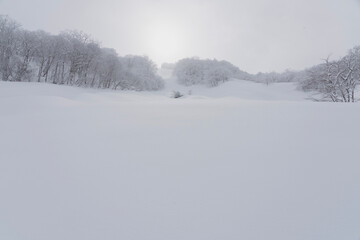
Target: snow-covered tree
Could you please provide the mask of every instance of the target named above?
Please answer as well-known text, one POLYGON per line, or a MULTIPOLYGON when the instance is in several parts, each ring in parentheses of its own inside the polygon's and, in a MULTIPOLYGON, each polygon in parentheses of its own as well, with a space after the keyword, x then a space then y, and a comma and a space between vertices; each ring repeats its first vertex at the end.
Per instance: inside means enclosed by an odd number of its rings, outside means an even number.
POLYGON ((26 81, 49 82, 56 84, 63 84, 90 87, 121 89, 134 89, 139 91, 146 90, 156 90, 160 89, 164 86, 164 82, 157 74, 156 66, 148 57, 134 56, 119 57, 115 50, 103 48, 87 34, 77 31, 67 31, 55 36, 42 31, 27 31, 20 28, 19 24, 9 18, 4 16, 0 16, 0 76, 2 81, 26 81))
POLYGON ((129 55, 120 59, 121 65, 123 70, 123 74, 122 79, 124 79, 122 89, 144 90, 157 90, 163 88, 164 82, 157 74, 157 68, 153 61, 151 61, 148 57, 136 56, 129 55))
POLYGON ((10 81, 15 73, 17 60, 17 58, 18 36, 20 25, 8 17, 0 15, 0 68, 1 80, 6 81, 10 81))
POLYGON ((230 63, 225 61, 209 60, 202 60, 195 58, 186 58, 188 59, 183 59, 178 62, 177 63, 174 69, 173 75, 177 77, 179 83, 187 86, 199 84, 207 85, 212 87, 216 86, 221 83, 228 81, 232 78, 234 78, 246 80, 250 79, 250 75, 242 71, 238 68, 230 63))
POLYGON ((329 100, 335 102, 352 102, 356 101, 355 92, 360 82, 360 47, 356 47, 349 51, 349 54, 339 60, 331 61, 328 58, 324 60, 324 63, 313 67, 307 70, 306 78, 301 83, 302 89, 307 90, 318 91, 322 96, 322 100, 329 100))

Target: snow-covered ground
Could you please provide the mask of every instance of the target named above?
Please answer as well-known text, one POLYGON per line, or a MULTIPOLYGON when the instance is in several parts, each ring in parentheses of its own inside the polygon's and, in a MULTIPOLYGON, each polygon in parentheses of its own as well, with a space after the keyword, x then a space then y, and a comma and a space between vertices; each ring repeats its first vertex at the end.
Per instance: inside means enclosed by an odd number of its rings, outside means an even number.
POLYGON ((269 86, 243 81, 233 81, 216 88, 193 87, 185 88, 169 82, 167 90, 153 93, 144 93, 96 90, 32 83, 0 83, 0 240, 238 240, 359 240, 360 234, 360 104, 317 103, 306 100, 307 94, 296 91, 293 84, 274 84, 269 86), (192 89, 192 94, 180 99, 168 98, 170 90, 178 90, 187 94, 192 89))
POLYGON ((283 83, 271 84, 269 85, 256 83, 249 81, 232 80, 216 87, 212 87, 212 88, 199 85, 186 87, 187 86, 180 86, 173 82, 168 83, 167 88, 163 91, 169 91, 170 89, 173 91, 178 91, 188 97, 193 95, 197 98, 240 98, 243 100, 273 101, 303 101, 309 98, 309 94, 296 90, 296 85, 293 83, 283 83))

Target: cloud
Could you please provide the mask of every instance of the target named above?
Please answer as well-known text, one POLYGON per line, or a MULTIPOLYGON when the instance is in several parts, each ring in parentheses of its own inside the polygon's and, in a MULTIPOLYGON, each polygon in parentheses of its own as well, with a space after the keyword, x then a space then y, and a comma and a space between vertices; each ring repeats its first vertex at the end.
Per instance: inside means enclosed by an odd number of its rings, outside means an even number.
POLYGON ((334 57, 344 55, 347 50, 360 42, 360 29, 357 25, 360 21, 359 6, 360 0, 314 0, 310 2, 297 0, 290 1, 286 0, 260 0, 256 1, 246 0, 185 0, 181 1, 169 0, 140 0, 136 1, 124 0, 119 1, 111 0, 79 0, 75 1, 67 0, 36 0, 32 1, 22 0, 15 1, 9 0, 1 0, 0 5, 1 13, 7 14, 21 23, 28 29, 42 29, 54 33, 67 29, 77 29, 82 30, 92 35, 106 46, 117 49, 120 54, 146 54, 160 64, 163 61, 174 61, 178 58, 197 55, 202 58, 215 58, 228 60, 245 70, 252 72, 263 71, 281 71, 289 68, 296 69, 301 69, 317 63, 325 56, 332 53, 334 57), (169 33, 178 36, 182 51, 177 51, 177 55, 165 60, 164 54, 156 53, 149 43, 149 32, 152 28, 160 29, 163 22, 173 27, 169 33))

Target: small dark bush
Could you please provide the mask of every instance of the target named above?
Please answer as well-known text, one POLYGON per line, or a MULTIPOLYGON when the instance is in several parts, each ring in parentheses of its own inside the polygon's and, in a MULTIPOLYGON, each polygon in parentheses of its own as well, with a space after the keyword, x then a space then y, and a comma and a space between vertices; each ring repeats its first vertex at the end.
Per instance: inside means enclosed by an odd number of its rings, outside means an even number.
POLYGON ((177 91, 173 91, 172 96, 170 97, 175 98, 180 98, 184 96, 181 92, 177 91))

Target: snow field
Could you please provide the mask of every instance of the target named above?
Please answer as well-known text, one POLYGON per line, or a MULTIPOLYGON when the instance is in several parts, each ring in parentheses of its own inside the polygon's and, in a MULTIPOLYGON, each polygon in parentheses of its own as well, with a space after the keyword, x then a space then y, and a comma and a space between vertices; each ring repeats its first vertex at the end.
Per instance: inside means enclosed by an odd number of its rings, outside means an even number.
POLYGON ((295 91, 292 84, 263 85, 247 82, 230 82, 216 89, 192 88, 193 94, 180 99, 171 99, 166 95, 172 87, 185 92, 189 89, 174 85, 161 92, 151 93, 122 92, 84 89, 43 84, 13 83, 0 82, 0 239, 15 240, 95 240, 100 239, 203 240, 234 239, 319 240, 360 239, 360 164, 359 160, 360 104, 316 103, 304 100, 307 95, 295 91))

